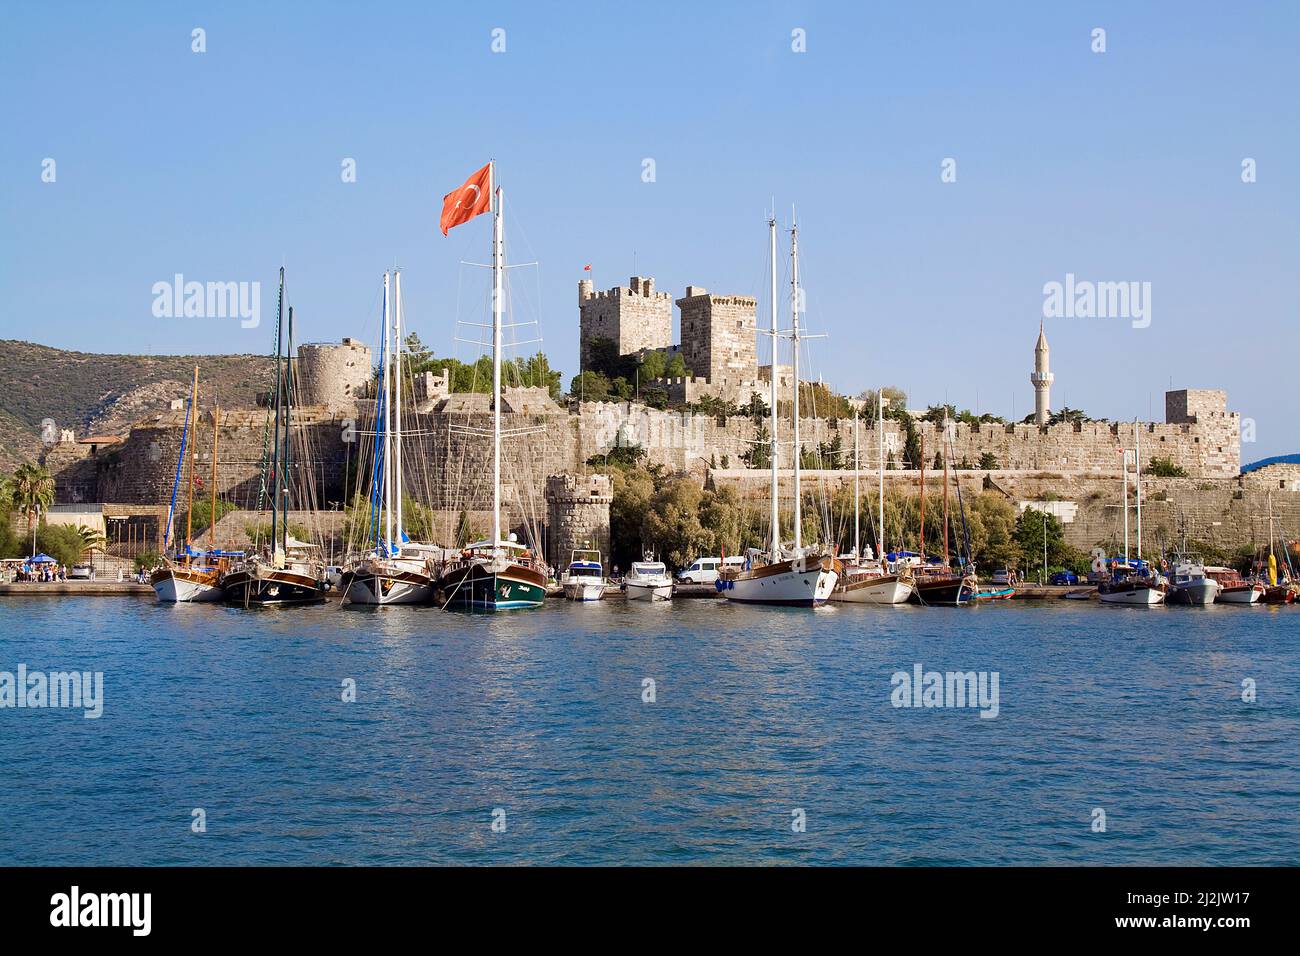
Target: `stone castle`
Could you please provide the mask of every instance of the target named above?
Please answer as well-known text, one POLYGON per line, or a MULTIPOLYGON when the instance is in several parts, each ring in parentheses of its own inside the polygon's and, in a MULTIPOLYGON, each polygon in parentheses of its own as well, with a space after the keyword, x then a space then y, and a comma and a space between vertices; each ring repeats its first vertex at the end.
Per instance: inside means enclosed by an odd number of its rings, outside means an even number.
POLYGON ((579 280, 580 361, 584 371, 592 367, 591 343, 600 338, 613 343, 619 356, 642 361, 647 353, 658 351, 670 357, 680 353, 690 374, 686 377, 659 380, 674 404, 693 403, 706 396, 746 404, 754 392, 766 393, 757 360, 756 337, 756 299, 750 296, 712 294, 700 286, 687 286, 683 297, 675 300, 680 314, 681 340, 679 345, 672 344, 673 300, 671 294, 655 290, 653 277, 632 276, 627 286, 596 293, 591 280, 579 280))
MULTIPOLYGON (((999 489, 1020 506, 1050 499, 1065 523, 1068 541, 1082 548, 1114 518, 1123 450, 1134 446, 1139 432, 1144 462, 1159 457, 1184 470, 1186 478, 1160 479, 1167 499, 1202 523, 1190 534, 1236 546, 1257 536, 1264 492, 1287 529, 1300 529, 1300 476, 1274 474, 1275 468, 1242 475, 1239 418, 1220 389, 1168 391, 1164 423, 1049 422, 1051 377, 1046 337, 1040 329, 1032 381, 1037 396, 1034 424, 948 424, 945 442, 942 425, 917 420, 929 469, 934 453, 946 442, 959 480, 999 489)), ((717 417, 684 410, 661 410, 635 403, 555 402, 543 388, 506 388, 502 405, 506 430, 532 429, 532 435, 506 440, 503 451, 509 526, 546 522, 549 558, 589 540, 608 549, 608 479, 597 478, 602 457, 621 447, 638 447, 650 462, 677 473, 695 473, 707 482, 764 490, 765 472, 744 467, 761 426, 748 416, 717 417)), ((593 293, 589 282, 579 287, 583 338, 608 337, 625 354, 679 347, 697 376, 687 388, 751 388, 769 373, 755 367, 754 298, 715 295, 691 286, 680 300, 684 342, 671 345, 671 299, 646 278, 634 277, 629 288, 593 293)), ((301 405, 294 407, 299 440, 295 480, 311 486, 321 509, 342 508, 344 476, 354 469, 376 404, 369 394, 373 358, 365 345, 349 338, 341 343, 301 345, 295 364, 301 405)), ((136 422, 126 435, 82 438, 67 433, 46 452, 59 503, 102 502, 123 515, 165 516, 176 467, 184 418, 183 401, 169 410, 136 422)), ((491 427, 488 394, 448 394, 446 374, 425 373, 407 399, 408 461, 420 460, 418 496, 449 526, 457 515, 486 513, 491 501, 490 444, 474 432, 491 427)), ((208 479, 213 427, 219 432, 218 492, 241 508, 256 509, 268 417, 266 408, 202 410, 195 449, 197 473, 208 479)), ((918 473, 901 468, 906 436, 900 423, 887 419, 882 426, 889 484, 909 492, 918 488, 918 473)), ((800 423, 804 447, 853 448, 853 419, 807 419, 800 423)), ((876 422, 865 417, 859 424, 864 469, 875 470, 876 422)), ((843 480, 842 471, 809 473, 809 482, 843 480)), ((794 450, 784 445, 779 465, 790 467, 794 450)), ((790 369, 778 365, 778 382, 789 381, 790 369)))

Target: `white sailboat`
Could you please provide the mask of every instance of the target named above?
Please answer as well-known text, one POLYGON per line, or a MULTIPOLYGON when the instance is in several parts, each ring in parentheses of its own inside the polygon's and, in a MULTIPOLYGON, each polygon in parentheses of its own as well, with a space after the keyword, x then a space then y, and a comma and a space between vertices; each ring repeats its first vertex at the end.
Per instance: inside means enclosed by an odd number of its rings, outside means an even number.
POLYGON ((876 548, 873 560, 862 561, 860 545, 860 515, 858 417, 854 418, 854 546, 852 563, 846 566, 830 598, 837 602, 876 604, 901 604, 907 602, 915 590, 909 566, 903 564, 891 569, 886 561, 883 532, 884 522, 883 496, 884 490, 883 388, 878 394, 878 412, 876 429, 879 443, 879 505, 876 548))
POLYGON ((802 542, 799 437, 799 389, 800 293, 798 281, 797 225, 791 228, 792 347, 793 381, 793 444, 794 540, 792 549, 784 549, 781 544, 778 493, 777 391, 776 356, 780 332, 777 325, 776 219, 769 219, 772 364, 769 409, 770 447, 770 548, 766 555, 754 549, 743 569, 724 569, 716 585, 727 600, 744 603, 813 607, 823 604, 831 597, 843 565, 835 558, 804 547, 802 542))
POLYGON ((382 541, 377 527, 374 548, 357 558, 343 574, 341 583, 347 603, 370 605, 417 604, 429 602, 434 595, 433 559, 440 549, 410 541, 403 523, 404 482, 402 409, 403 401, 402 353, 403 349, 400 271, 394 271, 390 297, 390 274, 385 272, 383 283, 383 356, 381 370, 382 392, 375 410, 382 406, 382 442, 376 442, 376 452, 381 458, 380 487, 371 491, 378 497, 383 513, 382 541))

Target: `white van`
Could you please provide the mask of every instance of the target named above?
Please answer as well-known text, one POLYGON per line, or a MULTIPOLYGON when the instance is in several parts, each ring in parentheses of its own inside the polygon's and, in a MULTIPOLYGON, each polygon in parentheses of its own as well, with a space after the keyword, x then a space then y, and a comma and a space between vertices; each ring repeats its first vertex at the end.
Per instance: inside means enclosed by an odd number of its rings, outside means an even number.
POLYGON ((705 584, 712 584, 717 581, 722 563, 721 557, 699 557, 690 565, 678 573, 678 581, 682 583, 705 584))

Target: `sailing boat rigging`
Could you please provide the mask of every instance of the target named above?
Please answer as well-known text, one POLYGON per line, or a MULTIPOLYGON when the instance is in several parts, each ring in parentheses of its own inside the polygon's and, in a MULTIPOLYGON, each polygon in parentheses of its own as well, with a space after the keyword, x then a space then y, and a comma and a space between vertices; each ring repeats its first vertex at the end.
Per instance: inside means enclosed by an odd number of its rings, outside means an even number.
POLYGON ((294 378, 289 357, 293 351, 293 308, 288 308, 287 351, 281 320, 284 314, 284 269, 280 267, 276 339, 275 439, 273 452, 264 472, 263 483, 270 483, 272 508, 271 542, 268 554, 254 556, 222 575, 225 602, 246 607, 319 603, 325 601, 327 588, 324 564, 318 547, 293 537, 289 530, 292 417, 294 378))
POLYGON ((210 519, 209 544, 207 552, 196 552, 192 546, 193 491, 195 483, 193 450, 188 451, 196 440, 198 420, 197 407, 199 368, 195 367, 191 395, 186 408, 186 415, 168 514, 164 551, 170 542, 182 474, 187 472, 186 530, 183 545, 178 545, 174 553, 164 559, 164 564, 150 575, 150 582, 160 603, 176 603, 219 601, 223 595, 220 579, 228 555, 215 552, 211 527, 216 521, 216 480, 217 414, 214 410, 212 495, 213 503, 210 519))
POLYGON ((734 602, 812 607, 825 603, 831 596, 842 569, 841 563, 834 557, 803 546, 801 522, 801 489, 798 435, 799 421, 799 316, 801 300, 798 278, 797 225, 791 228, 792 343, 793 389, 793 427, 794 541, 792 549, 783 549, 781 542, 778 500, 777 381, 775 355, 780 332, 777 323, 776 219, 769 218, 769 251, 771 294, 771 330, 773 357, 769 404, 770 454, 770 546, 766 554, 757 549, 751 549, 744 568, 724 570, 715 585, 727 599, 734 602))
POLYGON ((883 428, 883 388, 877 395, 878 478, 879 486, 877 537, 874 560, 861 561, 859 541, 860 525, 858 415, 854 419, 854 553, 852 564, 846 567, 832 594, 832 600, 849 603, 900 604, 908 601, 915 589, 910 567, 901 560, 891 567, 885 555, 884 534, 884 451, 883 428))
POLYGON ((436 597, 442 605, 491 610, 538 608, 545 599, 547 580, 530 551, 511 534, 508 540, 503 538, 501 520, 502 370, 502 344, 503 280, 506 267, 504 247, 503 190, 496 182, 494 162, 471 176, 464 186, 444 198, 443 232, 489 209, 493 216, 492 251, 492 358, 493 375, 491 400, 493 456, 492 461, 493 500, 490 539, 467 545, 459 558, 447 564, 437 582, 436 597), (483 205, 481 181, 486 177, 489 204, 483 205))
POLYGON ((383 283, 383 352, 376 409, 376 481, 372 482, 371 495, 374 537, 374 547, 354 561, 340 579, 347 603, 374 605, 426 603, 434 594, 433 560, 436 548, 409 540, 403 523, 404 469, 403 465, 402 332, 403 308, 399 270, 391 275, 385 271, 383 283))

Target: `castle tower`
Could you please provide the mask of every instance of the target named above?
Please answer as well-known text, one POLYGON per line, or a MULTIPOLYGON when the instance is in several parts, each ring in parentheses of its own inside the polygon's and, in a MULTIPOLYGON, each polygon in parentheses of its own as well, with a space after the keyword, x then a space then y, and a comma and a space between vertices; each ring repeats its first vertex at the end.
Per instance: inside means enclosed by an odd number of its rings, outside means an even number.
POLYGON ((618 287, 602 292, 596 292, 590 279, 579 280, 578 289, 580 316, 580 367, 584 372, 592 367, 591 342, 596 339, 605 339, 611 342, 619 356, 631 355, 642 350, 665 349, 672 345, 672 296, 668 293, 655 291, 653 277, 632 276, 627 287, 618 287))
POLYGON ((748 296, 710 295, 705 288, 688 286, 684 297, 677 300, 681 318, 681 347, 686 366, 695 376, 707 378, 711 385, 723 390, 757 382, 758 378, 756 341, 756 299, 748 296))
POLYGON ((298 400, 302 405, 315 405, 344 408, 354 405, 365 394, 373 372, 369 347, 357 339, 346 337, 339 343, 306 343, 299 346, 296 364, 298 400))
POLYGON ((613 498, 611 479, 608 475, 597 474, 581 477, 570 474, 555 474, 547 477, 545 495, 548 519, 547 544, 547 560, 554 567, 566 567, 573 549, 596 548, 601 551, 603 560, 608 566, 610 543, 610 508, 613 498))
POLYGON ((1040 332, 1035 349, 1035 359, 1034 370, 1031 374, 1030 381, 1035 390, 1035 424, 1043 426, 1048 424, 1051 416, 1050 405, 1050 390, 1054 377, 1049 368, 1049 348, 1042 324, 1040 320, 1040 332))

